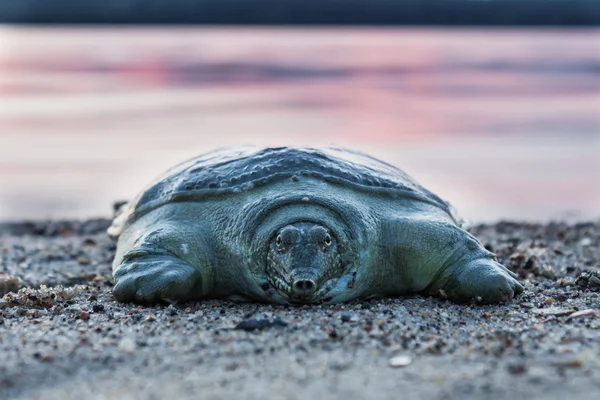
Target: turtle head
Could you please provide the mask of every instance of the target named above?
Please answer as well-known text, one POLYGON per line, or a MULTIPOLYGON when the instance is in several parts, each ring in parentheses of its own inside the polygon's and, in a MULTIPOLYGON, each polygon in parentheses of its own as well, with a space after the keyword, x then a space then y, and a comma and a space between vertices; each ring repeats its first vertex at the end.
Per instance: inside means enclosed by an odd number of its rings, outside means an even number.
POLYGON ((328 281, 339 278, 342 272, 337 240, 330 230, 319 224, 308 222, 299 222, 284 226, 275 232, 269 244, 266 270, 269 282, 277 289, 280 294, 292 302, 301 303, 309 303, 318 301, 320 294, 325 292, 328 281))

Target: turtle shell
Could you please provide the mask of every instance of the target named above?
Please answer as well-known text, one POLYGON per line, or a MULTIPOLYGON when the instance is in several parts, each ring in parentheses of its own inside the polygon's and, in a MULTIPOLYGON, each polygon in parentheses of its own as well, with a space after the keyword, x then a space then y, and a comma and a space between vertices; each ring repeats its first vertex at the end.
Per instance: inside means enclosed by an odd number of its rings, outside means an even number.
POLYGON ((127 221, 134 219, 166 203, 182 201, 199 201, 215 196, 239 193, 285 180, 310 177, 339 185, 347 186, 353 189, 397 197, 407 197, 434 204, 454 217, 449 204, 421 186, 400 169, 362 153, 339 148, 292 148, 286 147, 259 149, 251 147, 232 149, 225 149, 209 152, 184 162, 171 169, 145 189, 131 202, 125 205, 115 219, 109 233, 116 237, 127 221))

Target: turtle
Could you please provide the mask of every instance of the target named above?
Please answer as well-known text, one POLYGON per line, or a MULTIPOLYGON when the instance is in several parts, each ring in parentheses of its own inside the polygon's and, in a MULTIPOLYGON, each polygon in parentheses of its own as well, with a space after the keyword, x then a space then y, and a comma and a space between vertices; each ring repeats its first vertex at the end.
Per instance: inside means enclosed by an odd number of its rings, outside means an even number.
POLYGON ((336 147, 318 148, 275 147, 271 148, 242 147, 215 150, 181 163, 153 182, 133 200, 122 207, 107 232, 118 241, 113 266, 113 296, 117 301, 146 304, 214 298, 291 305, 337 303, 383 296, 420 295, 441 297, 458 303, 475 302, 490 304, 508 301, 524 290, 515 275, 463 227, 463 222, 451 205, 420 185, 402 170, 361 152, 336 147))

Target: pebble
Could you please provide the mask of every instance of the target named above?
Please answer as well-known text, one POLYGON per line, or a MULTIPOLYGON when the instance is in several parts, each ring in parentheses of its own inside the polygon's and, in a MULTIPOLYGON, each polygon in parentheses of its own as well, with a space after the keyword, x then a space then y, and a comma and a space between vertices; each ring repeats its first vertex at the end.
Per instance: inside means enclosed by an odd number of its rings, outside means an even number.
POLYGON ((234 329, 238 330, 249 331, 262 330, 273 327, 283 327, 287 326, 287 323, 279 318, 276 318, 272 320, 251 318, 242 321, 236 325, 234 329))
POLYGON ((98 243, 92 238, 85 238, 82 243, 83 245, 88 246, 94 246, 98 243))
POLYGON ((568 298, 566 295, 562 294, 558 294, 556 298, 557 298, 558 301, 563 302, 569 299, 568 298))
POLYGON ((400 368, 405 367, 411 364, 413 358, 407 355, 398 355, 391 358, 390 358, 388 363, 390 367, 396 368, 400 368))
POLYGON ((122 338, 118 345, 118 348, 121 352, 130 354, 134 352, 137 346, 135 342, 132 338, 127 337, 123 337, 125 338, 122 338))
POLYGON ((526 364, 519 362, 517 363, 513 363, 508 365, 508 369, 509 373, 516 375, 526 373, 528 368, 526 364))
POLYGON ((92 310, 95 312, 100 312, 104 311, 104 305, 100 304, 95 304, 92 306, 92 310))
POLYGON ((91 260, 89 258, 81 256, 80 258, 79 256, 77 260, 79 264, 84 265, 89 265, 91 264, 91 260))
POLYGON ((16 293, 22 286, 22 282, 18 277, 7 275, 0 273, 0 297, 7 293, 12 292, 16 293))
POLYGON ((578 357, 571 357, 563 359, 554 361, 552 365, 563 368, 578 368, 582 367, 583 363, 583 361, 578 357))
POLYGON ((597 291, 600 287, 600 272, 586 271, 579 276, 575 282, 575 286, 586 289, 587 288, 593 291, 597 291))

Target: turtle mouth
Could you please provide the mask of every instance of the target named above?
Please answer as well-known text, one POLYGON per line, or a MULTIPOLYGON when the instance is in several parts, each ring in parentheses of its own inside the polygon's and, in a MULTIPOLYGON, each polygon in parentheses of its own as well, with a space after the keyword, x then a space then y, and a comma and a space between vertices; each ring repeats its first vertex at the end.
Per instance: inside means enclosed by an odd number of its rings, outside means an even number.
POLYGON ((310 294, 301 294, 295 293, 292 287, 292 284, 282 276, 276 272, 275 268, 269 267, 267 269, 267 280, 272 287, 286 300, 290 303, 299 305, 308 304, 321 303, 329 300, 323 297, 337 284, 338 278, 332 278, 323 283, 318 290, 310 294))

